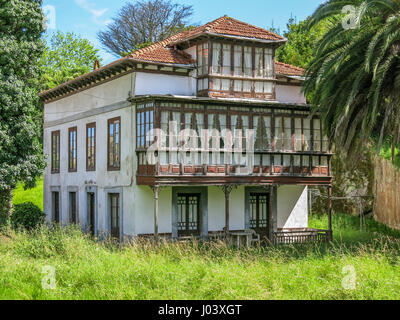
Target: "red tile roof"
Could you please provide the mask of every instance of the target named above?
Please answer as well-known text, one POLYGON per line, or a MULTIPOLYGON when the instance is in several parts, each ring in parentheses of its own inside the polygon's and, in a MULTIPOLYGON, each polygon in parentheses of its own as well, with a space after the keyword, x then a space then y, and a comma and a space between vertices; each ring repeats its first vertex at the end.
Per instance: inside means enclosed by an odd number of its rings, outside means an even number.
POLYGON ((248 24, 226 16, 224 16, 197 28, 174 35, 162 41, 145 48, 133 52, 129 57, 140 60, 165 63, 178 64, 190 64, 194 63, 191 57, 183 51, 173 50, 173 45, 178 44, 189 39, 194 38, 203 34, 213 34, 235 36, 239 36, 244 38, 275 41, 284 41, 284 38, 267 30, 248 24))
POLYGON ((277 41, 286 41, 283 37, 265 29, 251 25, 247 23, 237 20, 227 16, 223 16, 213 21, 189 31, 184 35, 183 35, 182 39, 175 41, 177 42, 184 41, 187 39, 203 34, 213 34, 233 36, 237 36, 252 39, 264 40, 277 41))
POLYGON ((185 65, 192 64, 195 62, 190 55, 182 51, 169 47, 169 44, 176 40, 181 38, 186 32, 180 33, 170 37, 162 41, 149 46, 138 50, 130 54, 128 57, 137 60, 142 60, 151 62, 155 62, 177 64, 181 64, 185 65))
POLYGON ((275 70, 276 74, 294 76, 304 76, 305 70, 305 69, 288 64, 283 63, 281 62, 275 61, 275 70))

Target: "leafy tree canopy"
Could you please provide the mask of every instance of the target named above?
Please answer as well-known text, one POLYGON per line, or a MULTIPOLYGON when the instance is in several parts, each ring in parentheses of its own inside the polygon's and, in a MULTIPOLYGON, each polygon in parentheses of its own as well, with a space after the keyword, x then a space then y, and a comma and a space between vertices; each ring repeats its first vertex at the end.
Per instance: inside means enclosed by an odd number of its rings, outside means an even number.
POLYGON ((35 119, 39 116, 38 101, 40 70, 38 63, 43 51, 43 44, 41 40, 41 36, 44 29, 44 18, 41 8, 41 0, 0 0, 0 219, 5 210, 9 210, 5 204, 8 200, 10 192, 18 182, 23 182, 28 186, 33 186, 44 168, 44 161, 39 140, 40 134, 40 127, 35 119))
POLYGON ((293 18, 289 19, 287 26, 287 30, 283 34, 284 37, 288 39, 288 42, 277 50, 276 57, 278 61, 294 65, 299 67, 306 68, 313 59, 313 52, 318 41, 328 29, 329 26, 328 21, 324 20, 311 28, 308 27, 311 17, 309 17, 305 20, 297 23, 293 18))
POLYGON ((43 72, 42 83, 42 89, 44 90, 48 89, 75 78, 85 73, 92 71, 96 60, 101 61, 98 51, 87 39, 84 39, 73 33, 68 33, 64 34, 59 31, 53 35, 46 47, 43 55, 40 60, 40 64, 43 72))
POLYGON ((378 153, 384 137, 390 136, 393 144, 398 145, 400 139, 400 2, 396 0, 330 0, 320 6, 312 16, 309 22, 311 28, 324 20, 340 16, 343 19, 335 20, 319 42, 314 52, 314 58, 311 62, 307 71, 308 78, 304 88, 306 93, 313 93, 313 107, 321 112, 328 135, 336 143, 336 151, 348 156, 357 156, 362 148, 376 132, 379 136, 378 153), (346 5, 354 6, 351 15, 346 15, 341 12, 346 5))

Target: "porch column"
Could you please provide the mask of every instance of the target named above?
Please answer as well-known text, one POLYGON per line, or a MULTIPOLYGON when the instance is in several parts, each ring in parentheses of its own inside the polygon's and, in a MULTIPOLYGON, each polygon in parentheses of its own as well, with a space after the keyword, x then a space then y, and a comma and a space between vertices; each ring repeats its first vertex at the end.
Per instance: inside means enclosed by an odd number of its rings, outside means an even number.
POLYGON ((159 186, 154 186, 154 236, 155 240, 158 240, 159 234, 159 225, 158 227, 159 221, 158 223, 159 217, 159 186))
POLYGON ((332 220, 332 186, 329 186, 328 189, 328 224, 330 241, 334 240, 333 239, 333 235, 332 220))
POLYGON ((226 186, 224 187, 225 199, 225 232, 227 233, 229 232, 230 218, 229 208, 230 202, 230 198, 231 186, 226 186))

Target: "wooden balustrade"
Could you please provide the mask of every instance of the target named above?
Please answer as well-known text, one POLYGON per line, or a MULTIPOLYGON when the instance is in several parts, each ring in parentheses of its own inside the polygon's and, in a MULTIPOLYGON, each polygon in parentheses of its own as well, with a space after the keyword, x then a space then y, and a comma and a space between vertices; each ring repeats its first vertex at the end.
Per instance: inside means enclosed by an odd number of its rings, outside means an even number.
POLYGON ((275 232, 273 234, 273 242, 275 245, 284 244, 299 244, 316 243, 329 242, 332 238, 332 233, 328 230, 308 229, 298 230, 294 229, 292 230, 286 230, 275 232))

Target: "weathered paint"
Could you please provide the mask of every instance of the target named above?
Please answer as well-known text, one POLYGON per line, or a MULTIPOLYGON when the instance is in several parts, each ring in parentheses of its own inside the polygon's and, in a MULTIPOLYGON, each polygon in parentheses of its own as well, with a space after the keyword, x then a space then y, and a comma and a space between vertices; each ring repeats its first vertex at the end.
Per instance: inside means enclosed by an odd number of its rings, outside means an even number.
POLYGON ((287 85, 276 84, 276 100, 279 102, 285 103, 289 103, 306 104, 306 99, 304 95, 301 91, 301 86, 287 85))

